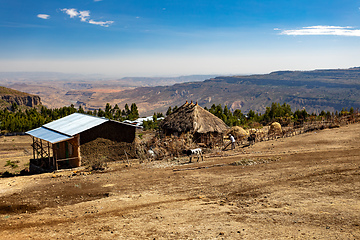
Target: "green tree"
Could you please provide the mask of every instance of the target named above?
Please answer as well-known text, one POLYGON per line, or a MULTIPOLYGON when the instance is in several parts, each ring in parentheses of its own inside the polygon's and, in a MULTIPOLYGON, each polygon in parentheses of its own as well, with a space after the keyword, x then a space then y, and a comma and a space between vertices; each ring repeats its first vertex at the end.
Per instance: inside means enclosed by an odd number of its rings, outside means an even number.
POLYGON ((85 113, 85 112, 81 105, 80 106, 79 104, 78 113, 85 113))
POLYGON ((105 117, 105 112, 100 108, 99 107, 97 114, 98 117, 105 117))
POLYGON ((166 116, 170 115, 172 113, 172 109, 170 105, 166 113, 166 116))
POLYGON ((17 110, 19 109, 17 108, 19 108, 17 103, 15 101, 13 104, 12 102, 11 111, 14 112, 17 110))
POLYGON ((130 112, 127 117, 130 120, 135 120, 135 119, 139 118, 139 113, 137 107, 135 103, 132 103, 130 112))
POLYGON ((305 121, 309 116, 309 115, 305 109, 301 110, 297 110, 293 113, 295 114, 293 115, 295 120, 300 120, 305 121))
POLYGON ((126 102, 125 107, 124 111, 125 110, 124 112, 126 113, 124 115, 128 116, 130 114, 130 110, 128 105, 126 102))
POLYGON ((355 108, 351 107, 349 112, 352 116, 354 113, 354 109, 355 108))

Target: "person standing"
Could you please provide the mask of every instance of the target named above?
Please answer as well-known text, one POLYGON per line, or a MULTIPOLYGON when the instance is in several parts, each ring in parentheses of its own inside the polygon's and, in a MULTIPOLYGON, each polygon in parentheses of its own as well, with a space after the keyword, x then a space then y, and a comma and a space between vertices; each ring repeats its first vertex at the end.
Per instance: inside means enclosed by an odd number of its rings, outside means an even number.
POLYGON ((229 136, 231 143, 231 149, 234 150, 235 148, 235 139, 233 135, 229 134, 229 136))

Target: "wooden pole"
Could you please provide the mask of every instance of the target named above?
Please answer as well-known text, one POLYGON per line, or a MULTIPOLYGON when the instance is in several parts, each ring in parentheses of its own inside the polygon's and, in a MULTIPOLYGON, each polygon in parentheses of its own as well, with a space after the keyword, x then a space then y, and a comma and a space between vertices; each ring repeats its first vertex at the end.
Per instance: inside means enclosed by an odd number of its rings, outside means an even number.
POLYGON ((36 138, 32 137, 33 141, 33 146, 32 144, 33 150, 33 159, 35 159, 35 139, 36 138))
POLYGON ((40 148, 40 154, 42 160, 43 157, 43 148, 42 139, 40 139, 40 146, 41 150, 40 148))
POLYGON ((49 167, 49 169, 51 165, 50 152, 50 144, 48 141, 48 155, 49 167))
POLYGON ((53 155, 52 167, 55 167, 57 165, 55 164, 56 158, 56 151, 54 151, 54 145, 52 145, 52 153, 53 151, 52 157, 53 155))

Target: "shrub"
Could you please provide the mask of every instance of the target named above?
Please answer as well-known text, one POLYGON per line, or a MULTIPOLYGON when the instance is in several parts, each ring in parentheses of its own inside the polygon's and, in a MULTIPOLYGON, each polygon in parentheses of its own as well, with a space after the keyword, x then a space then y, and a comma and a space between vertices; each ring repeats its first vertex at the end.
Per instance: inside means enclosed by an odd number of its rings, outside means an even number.
POLYGON ((11 166, 13 168, 17 168, 18 166, 16 163, 10 160, 8 160, 5 165, 5 168, 7 166, 11 166))

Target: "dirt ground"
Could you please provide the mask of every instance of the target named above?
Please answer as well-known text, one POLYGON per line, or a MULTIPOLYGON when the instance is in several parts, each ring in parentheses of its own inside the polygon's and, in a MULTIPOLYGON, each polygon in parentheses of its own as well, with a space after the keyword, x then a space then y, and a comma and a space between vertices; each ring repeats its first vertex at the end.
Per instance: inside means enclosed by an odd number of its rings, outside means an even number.
POLYGON ((207 155, 203 162, 185 164, 183 159, 165 162, 151 162, 125 167, 123 163, 111 164, 106 172, 84 172, 67 171, 37 175, 6 178, 0 178, 0 239, 360 239, 360 124, 355 124, 335 129, 312 132, 289 138, 257 143, 252 147, 227 151, 221 158, 215 154, 207 155))
POLYGON ((31 144, 32 144, 32 138, 29 136, 0 136, 0 173, 4 173, 6 171, 10 173, 17 174, 23 169, 29 167, 29 160, 33 155, 31 144), (13 165, 8 164, 5 166, 9 160, 13 165))

